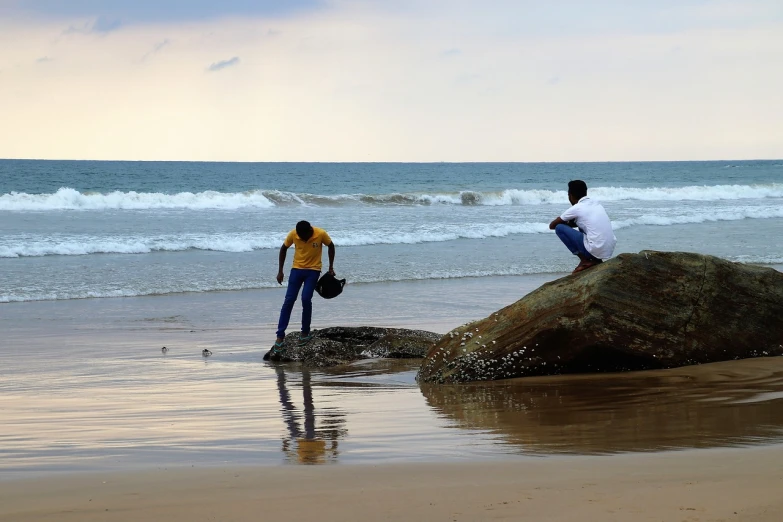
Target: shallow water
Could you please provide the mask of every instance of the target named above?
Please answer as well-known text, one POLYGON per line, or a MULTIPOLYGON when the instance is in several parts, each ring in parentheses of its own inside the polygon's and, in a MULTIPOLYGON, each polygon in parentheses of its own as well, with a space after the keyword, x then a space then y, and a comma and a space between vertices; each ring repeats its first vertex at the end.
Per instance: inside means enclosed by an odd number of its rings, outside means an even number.
POLYGON ((638 452, 775 443, 783 439, 783 358, 760 358, 665 370, 608 374, 519 379, 487 385, 443 386, 422 386, 427 404, 443 415, 456 420, 461 427, 487 429, 501 436, 511 452, 527 454, 603 454, 623 452, 638 452))
POLYGON ((361 462, 503 458, 511 455, 600 454, 763 444, 783 442, 783 358, 766 358, 660 371, 584 376, 563 376, 455 386, 418 386, 414 380, 418 361, 365 361, 346 368, 315 372, 288 365, 271 365, 261 362, 259 351, 241 348, 204 359, 197 352, 157 354, 110 353, 58 358, 48 371, 15 372, 15 377, 3 379, 0 403, 4 421, 0 428, 0 470, 5 478, 41 472, 164 467, 294 463, 361 462))
MULTIPOLYGON (((275 335, 272 323, 256 324, 259 317, 274 317, 283 290, 133 298, 8 304, 2 305, 0 349, 0 479, 61 472, 197 466, 389 462, 513 458, 569 454, 604 454, 783 443, 783 358, 767 358, 646 372, 548 377, 455 386, 418 386, 414 378, 419 361, 363 361, 344 368, 309 372, 295 365, 273 365, 260 359, 275 335), (206 359, 200 355, 205 347, 214 353, 206 359)), ((478 280, 351 286, 329 309, 322 301, 316 304, 316 328, 342 323, 426 328, 443 333, 461 322, 485 316, 541 283, 539 279, 487 278, 478 280), (381 293, 384 307, 373 307, 381 293)))

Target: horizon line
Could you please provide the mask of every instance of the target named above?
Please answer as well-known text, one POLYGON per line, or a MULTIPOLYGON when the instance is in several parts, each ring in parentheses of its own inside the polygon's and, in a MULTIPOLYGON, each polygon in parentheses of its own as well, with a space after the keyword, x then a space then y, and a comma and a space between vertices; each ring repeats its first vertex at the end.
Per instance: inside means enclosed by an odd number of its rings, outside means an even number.
POLYGON ((303 161, 283 160, 256 161, 242 160, 158 160, 136 159, 84 159, 62 158, 0 158, 0 161, 34 161, 79 162, 130 163, 225 163, 248 164, 583 164, 590 163, 594 164, 613 163, 675 163, 698 162, 733 162, 768 161, 783 161, 783 157, 778 158, 772 157, 770 158, 741 158, 666 160, 574 160, 552 161, 521 161, 517 160, 505 161, 492 160, 488 161, 447 161, 443 160, 437 161, 323 161, 308 160, 303 161))

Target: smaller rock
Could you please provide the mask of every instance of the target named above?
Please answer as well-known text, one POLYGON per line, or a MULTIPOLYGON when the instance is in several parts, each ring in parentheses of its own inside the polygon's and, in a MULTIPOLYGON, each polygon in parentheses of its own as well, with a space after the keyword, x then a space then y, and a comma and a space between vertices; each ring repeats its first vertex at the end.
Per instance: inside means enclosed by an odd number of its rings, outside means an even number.
POLYGON ((422 358, 442 336, 436 333, 423 331, 392 328, 360 327, 332 327, 312 332, 313 339, 302 347, 298 343, 301 334, 297 333, 288 334, 284 339, 282 353, 273 355, 271 350, 264 356, 264 360, 284 362, 298 362, 307 367, 326 367, 349 363, 356 360, 370 358, 422 358))

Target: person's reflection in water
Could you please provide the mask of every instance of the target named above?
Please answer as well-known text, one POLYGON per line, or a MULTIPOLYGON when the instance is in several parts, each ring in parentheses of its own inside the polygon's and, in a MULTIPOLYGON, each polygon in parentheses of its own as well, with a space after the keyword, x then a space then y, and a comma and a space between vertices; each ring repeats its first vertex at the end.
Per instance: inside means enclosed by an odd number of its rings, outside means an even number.
POLYGON ((299 412, 291 400, 290 393, 286 385, 286 375, 284 369, 276 366, 277 381, 281 405, 281 412, 289 433, 282 439, 282 449, 287 459, 304 464, 319 464, 336 461, 339 453, 338 446, 338 439, 346 434, 344 414, 333 409, 323 410, 319 417, 327 427, 317 428, 311 383, 309 370, 302 370, 303 411, 299 412))

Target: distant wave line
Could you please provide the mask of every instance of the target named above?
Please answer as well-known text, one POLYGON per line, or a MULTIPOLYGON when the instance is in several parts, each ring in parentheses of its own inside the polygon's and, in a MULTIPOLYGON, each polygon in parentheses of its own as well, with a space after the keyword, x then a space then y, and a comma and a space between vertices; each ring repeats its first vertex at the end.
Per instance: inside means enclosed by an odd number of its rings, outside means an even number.
MULTIPOLYGON (((64 238, 60 240, 35 241, 28 238, 17 241, 0 238, 0 257, 35 257, 53 255, 126 254, 142 254, 167 251, 172 252, 191 250, 217 251, 238 253, 258 250, 279 248, 283 239, 283 235, 260 237, 247 234, 231 236, 220 235, 186 238, 167 237, 143 238, 138 237, 118 238, 64 238)), ((549 231, 545 223, 522 223, 510 225, 500 225, 486 224, 477 229, 471 230, 464 227, 452 227, 451 231, 437 230, 421 232, 368 232, 348 234, 332 233, 336 246, 365 246, 383 244, 414 244, 451 241, 461 239, 482 239, 490 237, 505 237, 512 234, 541 233, 549 231)))
MULTIPOLYGON (((196 250, 238 253, 278 248, 282 242, 282 235, 257 236, 250 234, 217 234, 212 236, 171 237, 98 237, 84 238, 67 236, 54 239, 36 240, 26 236, 22 239, 0 238, 0 258, 36 257, 61 255, 66 256, 101 254, 146 254, 156 252, 177 252, 196 250)), ((479 226, 438 224, 437 230, 407 232, 403 231, 376 230, 348 233, 333 230, 331 234, 337 246, 404 245, 444 242, 466 239, 502 238, 514 235, 551 233, 546 223, 523 222, 514 224, 485 223, 479 226)), ((749 219, 763 219, 783 217, 783 207, 748 207, 731 210, 724 209, 718 214, 709 213, 706 209, 698 213, 675 215, 643 215, 632 218, 613 220, 613 226, 615 230, 636 226, 666 226, 749 219)))
MULTIPOLYGON (((71 188, 63 187, 53 194, 30 194, 22 192, 12 192, 0 195, 0 211, 121 210, 149 210, 162 209, 207 210, 272 209, 276 207, 300 206, 332 207, 361 205, 368 206, 414 206, 437 205, 487 206, 567 204, 567 192, 538 189, 509 189, 485 192, 468 190, 428 194, 424 193, 353 194, 326 195, 269 190, 253 190, 229 193, 216 191, 182 192, 174 194, 139 192, 80 192, 71 188)), ((709 201, 778 198, 783 198, 783 183, 766 184, 669 187, 597 187, 589 189, 590 196, 604 202, 633 200, 646 201, 709 201)))

